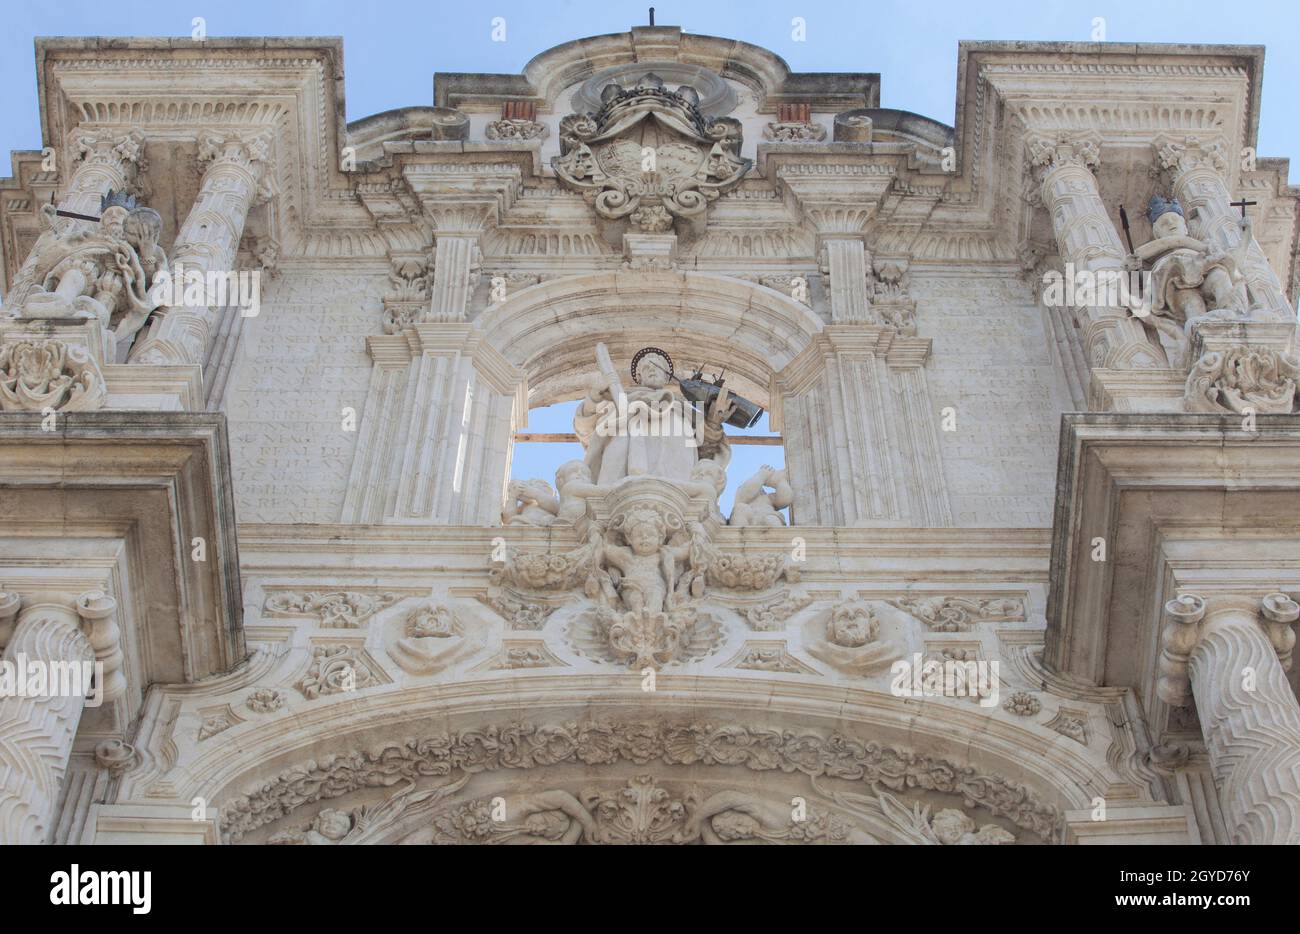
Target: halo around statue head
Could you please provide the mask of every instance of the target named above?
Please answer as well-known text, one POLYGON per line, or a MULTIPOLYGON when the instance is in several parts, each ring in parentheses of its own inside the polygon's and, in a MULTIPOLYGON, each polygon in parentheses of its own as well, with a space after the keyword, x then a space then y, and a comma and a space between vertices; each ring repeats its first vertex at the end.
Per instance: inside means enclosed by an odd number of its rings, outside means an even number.
POLYGON ((638 375, 638 366, 642 359, 651 355, 659 355, 667 362, 667 377, 671 379, 675 370, 671 356, 665 351, 656 347, 649 346, 637 351, 632 360, 630 370, 634 382, 640 385, 641 381, 638 375))

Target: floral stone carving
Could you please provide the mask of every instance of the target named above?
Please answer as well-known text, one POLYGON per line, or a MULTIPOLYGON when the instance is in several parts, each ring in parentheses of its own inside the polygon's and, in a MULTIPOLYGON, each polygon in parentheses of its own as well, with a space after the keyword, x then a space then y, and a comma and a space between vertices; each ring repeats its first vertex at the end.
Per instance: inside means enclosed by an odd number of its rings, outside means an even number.
POLYGON ((402 594, 394 593, 370 594, 346 591, 325 592, 285 592, 268 597, 263 608, 269 614, 284 616, 304 616, 316 618, 322 628, 359 628, 373 615, 402 599, 402 594))
POLYGON ((982 621, 1020 621, 1026 618, 1023 602, 1017 599, 999 598, 986 599, 938 596, 926 598, 901 598, 890 602, 894 606, 908 613, 926 625, 930 630, 942 632, 967 632, 976 623, 982 621))
MULTIPOLYGON (((860 740, 840 733, 796 732, 699 721, 630 721, 598 719, 550 726, 515 723, 503 726, 438 734, 372 749, 306 761, 256 785, 248 794, 225 801, 220 808, 222 832, 232 842, 304 806, 375 786, 392 787, 430 776, 462 777, 501 770, 527 770, 565 763, 607 765, 623 761, 639 764, 690 765, 703 763, 746 768, 756 772, 781 771, 864 784, 867 789, 897 792, 909 788, 961 797, 967 809, 977 807, 1048 840, 1056 831, 1060 810, 1038 800, 1028 788, 1002 777, 927 755, 860 740)), ((417 794, 436 797, 459 786, 455 781, 445 788, 417 794)))

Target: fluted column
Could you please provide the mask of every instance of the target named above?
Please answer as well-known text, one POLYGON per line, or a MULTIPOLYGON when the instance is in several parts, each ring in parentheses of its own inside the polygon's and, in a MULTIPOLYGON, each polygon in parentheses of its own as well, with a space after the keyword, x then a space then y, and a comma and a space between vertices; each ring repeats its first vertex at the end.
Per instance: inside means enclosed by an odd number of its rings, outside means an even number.
POLYGON ((438 235, 436 239, 431 303, 428 321, 437 322, 462 322, 466 320, 470 297, 479 277, 480 255, 477 236, 438 235))
MULTIPOLYGON (((200 140, 199 160, 206 165, 199 193, 177 237, 170 260, 173 273, 183 264, 182 283, 189 273, 232 272, 249 210, 265 192, 271 148, 269 133, 251 136, 211 134, 200 140)), ((162 316, 132 353, 129 362, 147 364, 201 364, 205 357, 215 309, 185 306, 160 309, 162 316)))
POLYGON ((75 167, 59 207, 64 210, 95 217, 99 216, 103 196, 110 191, 123 191, 133 186, 135 176, 144 166, 144 135, 138 130, 127 131, 91 130, 74 132, 70 138, 70 148, 75 167))
POLYGON ((896 525, 904 523, 892 455, 897 439, 890 433, 892 399, 885 355, 893 336, 892 329, 868 325, 829 325, 777 378, 782 400, 782 426, 787 462, 795 493, 792 516, 799 525, 896 525))
POLYGON ((1265 307, 1271 316, 1284 320, 1293 320, 1295 316, 1276 273, 1269 264, 1254 235, 1242 227, 1240 211, 1231 205, 1232 199, 1225 180, 1227 165, 1221 142, 1202 142, 1194 138, 1181 139, 1161 138, 1153 143, 1158 163, 1168 173, 1173 195, 1183 207, 1191 235, 1226 251, 1238 251, 1243 260, 1241 268, 1254 302, 1265 307), (1250 238, 1241 251, 1244 237, 1250 238))
POLYGON ((1286 677, 1295 637, 1289 626, 1300 616, 1300 606, 1282 593, 1268 595, 1261 603, 1241 598, 1217 598, 1210 604, 1195 595, 1184 595, 1166 604, 1157 690, 1162 700, 1179 707, 1194 696, 1225 822, 1232 842, 1250 844, 1300 844, 1300 707, 1286 677))
MULTIPOLYGON (((1040 182, 1042 200, 1051 217, 1060 260, 1074 273, 1123 275, 1126 253, 1102 200, 1092 168, 1100 162, 1099 142, 1084 134, 1061 134, 1049 137, 1030 137, 1028 142, 1030 161, 1040 182)), ((1088 361, 1093 368, 1132 369, 1154 367, 1158 361, 1140 323, 1124 307, 1096 304, 1080 309, 1086 320, 1081 321, 1088 361)))
POLYGON ((860 238, 835 238, 826 240, 825 246, 830 288, 831 319, 833 323, 865 323, 872 320, 867 289, 868 259, 864 244, 860 238))
POLYGON ((35 663, 45 668, 47 683, 34 697, 11 694, 0 699, 0 845, 47 843, 55 818, 61 784, 86 698, 84 672, 95 659, 95 651, 73 606, 56 598, 39 597, 23 608, 4 652, 4 665, 19 677, 35 663))

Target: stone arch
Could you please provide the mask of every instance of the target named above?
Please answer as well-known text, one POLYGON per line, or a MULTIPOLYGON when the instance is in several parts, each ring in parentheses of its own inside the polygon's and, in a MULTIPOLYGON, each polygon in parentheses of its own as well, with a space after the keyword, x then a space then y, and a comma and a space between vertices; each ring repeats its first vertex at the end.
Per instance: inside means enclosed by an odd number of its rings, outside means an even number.
POLYGON ((695 365, 704 357, 714 366, 726 366, 728 383, 735 391, 769 408, 773 406, 773 378, 814 341, 824 324, 809 308, 772 289, 729 276, 673 271, 616 271, 554 279, 522 290, 486 310, 476 322, 488 343, 524 374, 528 386, 530 407, 577 396, 594 366, 596 342, 605 342, 616 361, 626 361, 637 348, 651 342, 672 354, 679 372, 695 365))
MULTIPOLYGON (((165 781, 180 802, 200 797, 219 807, 224 831, 233 842, 263 838, 272 831, 309 823, 322 808, 374 808, 406 787, 426 789, 461 777, 487 775, 464 788, 468 798, 511 785, 521 789, 571 788, 582 782, 609 785, 647 773, 676 788, 691 784, 766 796, 817 793, 814 781, 862 796, 888 791, 907 802, 910 791, 925 792, 932 807, 964 807, 982 824, 992 820, 1027 836, 1025 842, 1056 842, 1065 810, 1083 807, 1114 779, 1105 763, 1070 744, 1048 743, 1030 729, 947 703, 924 711, 902 699, 864 691, 812 686, 797 698, 764 694, 760 701, 740 683, 710 683, 703 697, 694 679, 663 678, 652 702, 626 698, 608 676, 542 676, 521 684, 474 682, 369 693, 270 721, 206 750, 165 781), (952 736, 977 734, 981 741, 952 744, 952 736)), ((130 775, 120 797, 157 796, 158 773, 148 766, 130 775)), ((168 739, 160 733, 147 743, 147 761, 159 756, 168 739)))

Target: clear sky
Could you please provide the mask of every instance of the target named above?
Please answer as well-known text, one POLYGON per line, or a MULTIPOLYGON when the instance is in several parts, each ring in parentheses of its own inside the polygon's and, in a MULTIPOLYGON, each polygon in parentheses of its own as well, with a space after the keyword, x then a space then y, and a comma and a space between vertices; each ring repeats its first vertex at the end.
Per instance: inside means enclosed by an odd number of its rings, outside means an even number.
MULTIPOLYGON (((1205 0, 1068 0, 998 2, 963 0, 824 2, 820 0, 745 0, 741 2, 657 0, 656 22, 693 32, 741 39, 773 50, 798 71, 862 71, 882 74, 882 106, 909 110, 952 124, 954 112, 957 45, 959 39, 999 39, 1093 41, 1094 18, 1104 18, 1107 41, 1265 44, 1267 51, 1258 155, 1300 157, 1300 4, 1295 0, 1212 2, 1205 0), (797 16, 806 21, 806 41, 792 41, 791 20, 797 16)), ((2 0, 7 26, 0 39, 0 149, 40 149, 33 42, 35 36, 189 36, 193 17, 204 17, 209 36, 343 36, 348 121, 397 107, 431 104, 434 71, 518 72, 533 55, 572 38, 621 31, 647 22, 648 2, 621 0, 493 0, 397 2, 351 0, 287 3, 270 0, 113 0, 2 0), (506 42, 493 42, 491 20, 498 15, 506 19, 506 42)))

